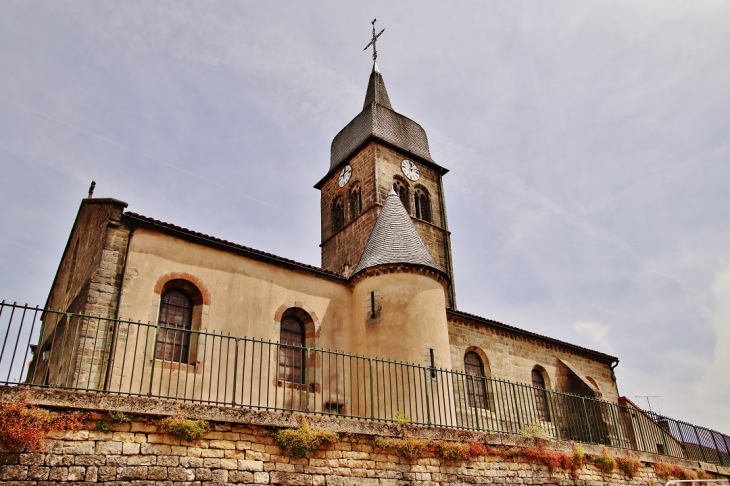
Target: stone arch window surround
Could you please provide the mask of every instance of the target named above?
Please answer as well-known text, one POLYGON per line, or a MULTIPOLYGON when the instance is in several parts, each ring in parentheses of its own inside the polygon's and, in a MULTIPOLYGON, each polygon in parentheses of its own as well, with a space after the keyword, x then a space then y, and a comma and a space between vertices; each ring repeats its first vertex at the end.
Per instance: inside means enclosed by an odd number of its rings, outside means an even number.
POLYGON ((477 408, 488 410, 492 410, 493 394, 491 388, 491 371, 490 362, 485 352, 480 348, 476 346, 469 346, 464 353, 464 371, 467 375, 482 376, 483 380, 477 380, 472 384, 471 379, 467 384, 467 390, 471 405, 477 408))
MULTIPOLYGON (((162 299, 166 292, 173 290, 180 290, 188 296, 192 304, 191 315, 191 331, 205 331, 208 327, 208 318, 211 299, 210 293, 206 285, 197 277, 188 273, 180 272, 171 272, 159 278, 154 287, 154 292, 157 297, 150 311, 150 317, 155 319, 155 323, 159 322, 162 299)), ((188 345, 187 356, 181 356, 179 360, 160 359, 156 349, 154 356, 162 361, 166 367, 177 368, 181 365, 197 365, 197 357, 200 351, 195 333, 191 333, 188 345)))
MULTIPOLYGON (((308 306, 300 301, 289 301, 278 308, 274 317, 274 322, 276 341, 279 342, 282 330, 281 326, 283 320, 287 317, 294 317, 304 326, 304 346, 307 348, 316 348, 319 342, 320 332, 320 325, 319 318, 315 312, 308 306)), ((318 387, 314 380, 317 375, 315 371, 318 365, 315 353, 309 351, 309 362, 303 362, 302 379, 308 377, 310 391, 315 391, 318 387), (304 367, 311 371, 304 373, 304 367)), ((283 386, 286 380, 282 380, 277 375, 276 379, 278 386, 283 386)))
POLYGON ((429 223, 433 223, 433 216, 431 198, 428 190, 423 186, 418 183, 415 187, 414 196, 414 202, 415 216, 416 218, 429 223))

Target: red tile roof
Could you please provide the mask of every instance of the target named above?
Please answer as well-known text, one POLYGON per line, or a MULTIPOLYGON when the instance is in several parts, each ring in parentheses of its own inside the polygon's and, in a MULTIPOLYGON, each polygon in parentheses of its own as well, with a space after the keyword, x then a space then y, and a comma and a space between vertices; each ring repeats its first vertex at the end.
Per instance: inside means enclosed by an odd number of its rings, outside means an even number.
POLYGON ((600 357, 604 359, 617 362, 618 358, 604 353, 580 346, 539 334, 512 326, 476 315, 452 309, 447 309, 447 313, 455 316, 469 319, 498 328, 536 338, 558 345, 571 348, 583 352, 600 357))

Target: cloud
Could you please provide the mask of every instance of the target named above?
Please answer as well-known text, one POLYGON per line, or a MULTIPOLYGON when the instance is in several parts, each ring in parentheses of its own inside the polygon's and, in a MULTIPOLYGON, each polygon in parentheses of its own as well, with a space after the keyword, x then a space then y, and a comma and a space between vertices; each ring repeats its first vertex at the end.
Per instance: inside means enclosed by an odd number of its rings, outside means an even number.
POLYGON ((611 350, 608 352, 613 352, 613 347, 606 338, 610 330, 610 326, 596 322, 579 321, 573 323, 572 327, 578 334, 589 339, 594 345, 600 349, 611 350))
POLYGON ((704 412, 713 417, 714 426, 726 432, 730 429, 730 420, 727 416, 727 407, 730 402, 730 352, 730 265, 717 274, 712 287, 712 292, 715 298, 715 311, 711 321, 714 331, 714 345, 710 359, 710 363, 705 370, 701 380, 692 387, 696 395, 696 403, 704 412))

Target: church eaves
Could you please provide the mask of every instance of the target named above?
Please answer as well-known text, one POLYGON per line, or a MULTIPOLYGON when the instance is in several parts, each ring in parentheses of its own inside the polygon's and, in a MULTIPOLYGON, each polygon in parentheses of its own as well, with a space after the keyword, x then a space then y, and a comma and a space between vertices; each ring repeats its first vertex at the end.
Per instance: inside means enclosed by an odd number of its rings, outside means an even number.
MULTIPOLYGON (((427 136, 424 129, 416 122, 394 111, 391 104, 382 76, 375 63, 369 79, 363 110, 334 137, 331 147, 331 155, 330 172, 335 169, 346 160, 353 156, 355 152, 371 139, 376 139, 416 158, 438 167, 431 157, 427 136)), ((445 174, 446 169, 440 168, 445 174)))
POLYGON ((444 272, 435 262, 406 211, 395 191, 391 189, 384 203, 358 264, 353 271, 352 276, 365 269, 379 265, 403 263, 419 265, 433 268, 441 272, 444 272))

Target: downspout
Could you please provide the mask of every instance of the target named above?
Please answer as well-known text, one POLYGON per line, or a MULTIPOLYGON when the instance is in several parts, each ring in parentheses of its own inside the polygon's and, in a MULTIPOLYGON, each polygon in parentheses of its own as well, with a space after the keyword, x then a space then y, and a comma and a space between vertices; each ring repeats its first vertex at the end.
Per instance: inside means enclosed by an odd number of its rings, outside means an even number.
POLYGON ((121 276, 121 282, 117 301, 117 305, 115 313, 115 318, 111 325, 112 328, 110 337, 111 347, 107 361, 107 367, 105 373, 102 389, 104 391, 108 391, 111 371, 113 367, 114 357, 116 350, 116 343, 117 325, 119 322, 121 305, 123 296, 123 292, 129 254, 129 252, 133 235, 137 227, 133 225, 130 230, 124 256, 124 261, 121 276))
POLYGON ((614 358, 616 359, 612 361, 610 365, 611 372, 611 376, 614 382, 616 381, 615 369, 618 365, 619 364, 619 360, 618 358, 614 358))

